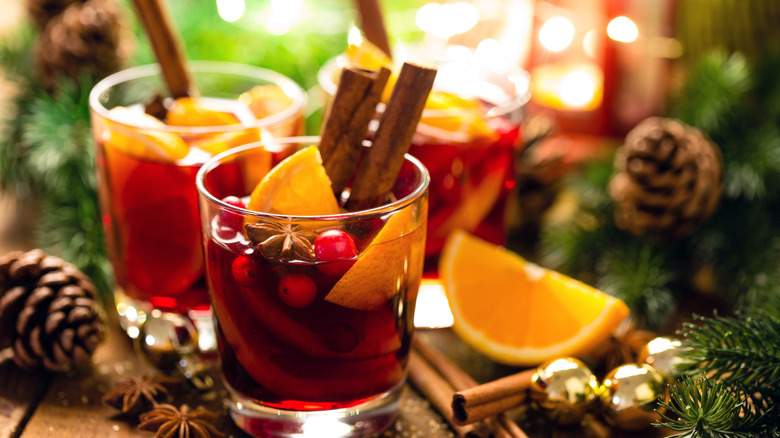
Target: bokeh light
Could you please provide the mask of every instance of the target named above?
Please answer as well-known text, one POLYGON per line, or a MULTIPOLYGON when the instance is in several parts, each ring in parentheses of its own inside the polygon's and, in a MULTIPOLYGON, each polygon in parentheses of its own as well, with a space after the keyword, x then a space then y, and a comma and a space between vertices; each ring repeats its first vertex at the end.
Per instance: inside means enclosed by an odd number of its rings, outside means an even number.
POLYGON ((539 35, 539 39, 542 46, 551 51, 556 52, 564 50, 572 43, 575 33, 575 28, 571 21, 561 16, 555 16, 546 21, 540 30, 539 35))
POLYGON ((607 33, 610 38, 616 41, 627 43, 635 41, 638 37, 638 29, 635 23, 630 18, 623 16, 619 16, 610 21, 607 27, 607 33))

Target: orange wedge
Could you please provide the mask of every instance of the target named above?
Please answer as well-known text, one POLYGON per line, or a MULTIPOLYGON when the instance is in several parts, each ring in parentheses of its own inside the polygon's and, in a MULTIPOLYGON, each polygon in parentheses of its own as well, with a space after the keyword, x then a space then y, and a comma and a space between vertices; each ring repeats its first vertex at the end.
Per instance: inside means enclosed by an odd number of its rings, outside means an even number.
POLYGON ((249 109, 257 119, 261 119, 276 114, 280 113, 292 105, 293 99, 289 96, 279 87, 275 85, 259 85, 242 94, 238 100, 249 108, 249 109))
MULTIPOLYGON (((344 53, 348 65, 368 70, 378 70, 382 67, 388 68, 392 72, 383 91, 381 100, 384 102, 388 101, 394 87, 397 77, 391 58, 375 45, 365 38, 362 38, 358 44, 350 43, 344 53)), ((335 80, 338 81, 338 76, 335 80)))
POLYGON ((290 215, 312 216, 329 215, 340 213, 339 205, 332 191, 330 181, 323 166, 320 154, 316 146, 309 146, 299 151, 282 161, 263 177, 251 194, 246 208, 254 211, 290 215))
POLYGON ((232 114, 226 112, 211 110, 206 108, 196 99, 187 97, 176 99, 168 110, 165 121, 168 125, 175 126, 218 126, 238 124, 239 122, 238 118, 232 114))
POLYGON ((499 363, 515 366, 533 366, 555 357, 580 355, 604 341, 629 314, 629 309, 622 301, 562 274, 538 266, 505 249, 486 242, 462 231, 455 231, 447 240, 440 261, 439 270, 454 318, 454 330, 462 340, 483 354, 499 363))
POLYGON ((426 126, 450 132, 461 133, 465 135, 467 139, 497 136, 496 132, 488 127, 484 120, 484 111, 479 102, 471 99, 467 99, 452 93, 440 91, 434 91, 429 95, 421 121, 420 129, 424 130, 426 126))
POLYGON ((101 135, 107 148, 111 148, 132 156, 136 157, 168 161, 174 161, 184 158, 189 152, 188 146, 179 135, 161 130, 166 125, 151 115, 124 107, 115 107, 109 111, 111 119, 108 120, 106 128, 101 135))
POLYGON ((408 299, 415 297, 422 272, 425 223, 425 212, 415 207, 408 207, 391 217, 375 237, 368 248, 361 254, 356 262, 334 286, 326 296, 325 300, 344 307, 367 311, 376 310, 382 307, 403 288, 409 289, 408 299))

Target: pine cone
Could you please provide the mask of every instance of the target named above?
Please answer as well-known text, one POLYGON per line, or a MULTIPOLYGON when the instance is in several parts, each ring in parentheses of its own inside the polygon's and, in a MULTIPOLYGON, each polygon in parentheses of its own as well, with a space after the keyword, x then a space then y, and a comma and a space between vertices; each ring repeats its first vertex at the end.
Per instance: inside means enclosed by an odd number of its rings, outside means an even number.
POLYGON ((94 287, 85 275, 73 266, 56 257, 47 255, 42 250, 33 250, 25 253, 20 251, 12 252, 0 257, 0 349, 10 346, 13 348, 15 362, 24 369, 42 366, 53 371, 61 371, 90 362, 91 355, 104 336, 104 322, 97 301, 94 287))
POLYGON ((86 0, 72 3, 59 15, 51 19, 40 36, 35 47, 35 55, 38 71, 44 86, 49 90, 54 90, 57 77, 61 75, 76 79, 81 75, 90 75, 94 77, 100 77, 119 70, 127 57, 128 47, 124 37, 123 24, 119 10, 112 0, 86 0))
POLYGON ((64 11, 69 5, 78 1, 82 2, 83 0, 27 0, 27 8, 31 17, 36 23, 40 29, 44 29, 50 20, 64 11))
POLYGON ((723 166, 720 151, 702 132, 677 120, 653 117, 645 120, 628 133, 624 144, 617 152, 615 162, 615 173, 610 181, 609 192, 615 203, 615 222, 618 227, 639 236, 648 235, 663 239, 680 238, 690 233, 714 213, 722 193, 723 179, 723 166))

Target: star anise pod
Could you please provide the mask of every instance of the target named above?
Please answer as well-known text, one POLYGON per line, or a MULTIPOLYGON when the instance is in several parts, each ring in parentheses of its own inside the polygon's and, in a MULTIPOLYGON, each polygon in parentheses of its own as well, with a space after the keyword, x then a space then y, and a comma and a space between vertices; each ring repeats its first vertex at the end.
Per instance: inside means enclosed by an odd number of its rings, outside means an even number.
POLYGON ((199 408, 191 411, 187 405, 182 405, 180 409, 170 404, 160 404, 152 410, 141 415, 139 429, 155 432, 155 438, 207 438, 224 437, 224 434, 218 431, 213 424, 219 417, 218 413, 199 408))
POLYGON ((652 332, 638 329, 631 324, 627 328, 620 330, 598 345, 591 351, 590 356, 600 364, 605 371, 609 371, 623 364, 636 362, 640 351, 651 340, 657 336, 652 332))
POLYGON ((312 261, 316 259, 312 242, 317 237, 316 233, 303 229, 300 225, 289 223, 265 222, 244 225, 248 237, 267 260, 281 262, 288 262, 292 260, 312 261))
POLYGON ((112 390, 105 394, 101 400, 105 404, 113 407, 119 410, 124 414, 130 416, 136 416, 156 406, 158 402, 169 394, 166 385, 179 383, 180 379, 159 375, 143 375, 139 377, 131 376, 120 379, 112 390))

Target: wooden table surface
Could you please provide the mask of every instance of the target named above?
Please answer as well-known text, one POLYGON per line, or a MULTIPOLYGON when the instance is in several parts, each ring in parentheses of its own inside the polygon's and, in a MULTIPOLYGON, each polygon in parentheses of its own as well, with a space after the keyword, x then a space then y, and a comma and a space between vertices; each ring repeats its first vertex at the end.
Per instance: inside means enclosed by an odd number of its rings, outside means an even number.
MULTIPOLYGON (((152 433, 137 429, 137 423, 120 416, 115 409, 101 404, 100 399, 120 377, 158 372, 137 354, 130 339, 118 328, 118 324, 112 323, 108 338, 96 351, 91 366, 65 374, 55 374, 21 370, 10 360, 7 350, 0 358, 0 437, 31 438, 54 436, 63 438, 78 437, 152 437, 152 433)), ((380 437, 454 437, 452 431, 426 400, 408 384, 404 389, 399 417, 380 437)), ((452 358, 480 382, 516 371, 495 364, 475 353, 456 338, 449 329, 418 330, 416 335, 431 343, 452 358)), ((229 437, 248 437, 227 417, 226 390, 218 383, 212 391, 201 393, 183 388, 173 392, 173 403, 177 405, 185 403, 191 407, 202 406, 222 413, 217 426, 229 437)), ((553 429, 526 431, 531 437, 564 438, 585 436, 580 428, 553 429)), ((662 436, 651 429, 644 437, 662 436)), ((219 382, 218 369, 213 369, 215 380, 219 382)))

